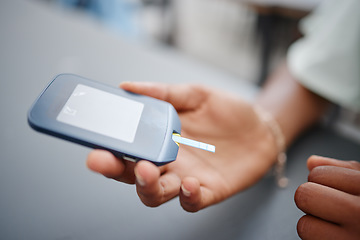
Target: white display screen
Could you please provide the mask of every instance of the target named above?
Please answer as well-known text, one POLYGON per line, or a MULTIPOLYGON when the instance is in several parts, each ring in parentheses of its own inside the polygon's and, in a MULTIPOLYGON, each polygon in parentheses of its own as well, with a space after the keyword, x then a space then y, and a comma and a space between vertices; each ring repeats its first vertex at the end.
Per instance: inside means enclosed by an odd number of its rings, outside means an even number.
POLYGON ((78 84, 57 117, 58 121, 74 126, 90 131, 127 142, 132 143, 134 140, 144 106, 145 104, 132 100, 110 93, 94 88, 80 84, 78 84))

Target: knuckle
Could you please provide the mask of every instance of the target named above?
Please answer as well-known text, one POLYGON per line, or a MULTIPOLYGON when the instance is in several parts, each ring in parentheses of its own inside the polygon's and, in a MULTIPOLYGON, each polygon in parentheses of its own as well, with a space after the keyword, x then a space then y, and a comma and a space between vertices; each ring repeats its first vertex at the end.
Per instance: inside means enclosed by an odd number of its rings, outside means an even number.
POLYGON ((353 211, 353 215, 357 220, 358 224, 360 224, 360 196, 353 196, 353 208, 352 206, 353 211))
POLYGON ((204 89, 205 87, 199 84, 195 83, 190 83, 192 84, 189 84, 190 89, 194 90, 192 91, 200 92, 204 91, 204 89))
POLYGON ((194 95, 196 95, 201 98, 205 98, 207 95, 209 91, 210 90, 206 87, 202 85, 198 84, 190 84, 191 88, 190 88, 194 95))
POLYGON ((360 162, 353 160, 348 162, 352 168, 356 170, 360 170, 360 162))

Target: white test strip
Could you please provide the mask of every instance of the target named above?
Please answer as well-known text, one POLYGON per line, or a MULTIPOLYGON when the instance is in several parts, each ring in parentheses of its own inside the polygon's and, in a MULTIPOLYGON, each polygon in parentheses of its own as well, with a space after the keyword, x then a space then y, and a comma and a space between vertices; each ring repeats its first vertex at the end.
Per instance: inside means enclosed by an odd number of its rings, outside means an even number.
POLYGON ((172 138, 173 140, 174 141, 179 144, 182 144, 197 148, 204 150, 209 151, 214 153, 215 151, 215 146, 201 142, 185 138, 180 136, 176 134, 173 134, 172 138))

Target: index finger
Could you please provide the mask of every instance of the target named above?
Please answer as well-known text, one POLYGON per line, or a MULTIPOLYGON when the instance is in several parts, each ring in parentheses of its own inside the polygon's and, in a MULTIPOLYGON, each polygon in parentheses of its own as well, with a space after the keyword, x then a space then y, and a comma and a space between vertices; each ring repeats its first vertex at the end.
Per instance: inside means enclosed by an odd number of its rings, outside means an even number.
POLYGON ((359 205, 357 197, 353 195, 344 192, 325 186, 310 182, 300 185, 295 194, 295 202, 298 208, 304 212, 322 219, 328 221, 339 224, 343 224, 351 222, 355 215, 354 209, 358 209, 359 205))
POLYGON ((190 110, 195 109, 203 102, 207 95, 205 88, 197 85, 172 85, 160 83, 142 82, 124 82, 119 86, 124 90, 139 94, 145 95, 159 99, 170 103, 179 111, 190 110))
POLYGON ((336 189, 351 194, 356 195, 360 195, 360 171, 355 170, 347 168, 340 167, 334 166, 319 166, 312 169, 308 177, 308 181, 316 183, 336 189))
POLYGON ((346 168, 360 171, 360 163, 356 161, 344 161, 322 156, 320 156, 314 155, 310 157, 307 162, 307 166, 310 171, 314 168, 320 166, 334 166, 346 168))

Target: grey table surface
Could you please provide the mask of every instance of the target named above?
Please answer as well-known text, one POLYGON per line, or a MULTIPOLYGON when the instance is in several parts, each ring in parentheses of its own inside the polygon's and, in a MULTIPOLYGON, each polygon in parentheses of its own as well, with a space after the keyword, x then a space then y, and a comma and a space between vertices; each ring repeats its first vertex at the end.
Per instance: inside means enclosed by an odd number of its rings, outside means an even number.
POLYGON ((71 72, 116 86, 122 81, 155 81, 173 83, 183 83, 196 82, 231 91, 250 99, 256 94, 256 89, 245 82, 179 54, 175 51, 152 44, 139 43, 113 34, 97 23, 78 14, 61 11, 35 1, 0 0, 0 117, 0 239, 175 239, 297 239, 296 222, 302 214, 295 206, 293 198, 296 187, 307 180, 306 160, 312 153, 346 159, 360 159, 360 150, 358 145, 325 129, 315 128, 299 139, 289 150, 288 174, 291 183, 287 189, 277 189, 272 176, 266 177, 253 187, 221 203, 196 213, 188 213, 182 210, 177 198, 157 208, 149 208, 142 205, 136 194, 133 186, 118 183, 91 172, 84 165, 89 149, 35 132, 27 124, 26 115, 29 108, 44 86, 58 73, 71 72))

